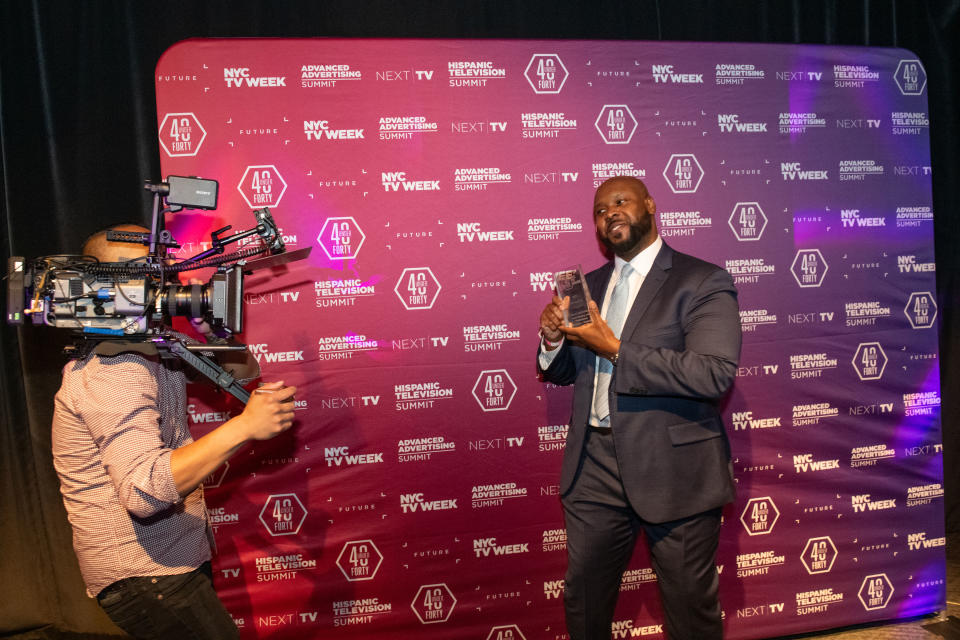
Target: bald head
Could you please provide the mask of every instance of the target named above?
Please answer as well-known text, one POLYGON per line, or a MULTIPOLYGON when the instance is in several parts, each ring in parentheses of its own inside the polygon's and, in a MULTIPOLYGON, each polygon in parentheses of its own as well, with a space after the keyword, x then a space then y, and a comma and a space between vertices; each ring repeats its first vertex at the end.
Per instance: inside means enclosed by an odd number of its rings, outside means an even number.
POLYGON ((149 229, 133 224, 119 224, 97 232, 88 238, 81 249, 81 254, 93 256, 101 262, 121 262, 146 256, 148 252, 148 246, 139 244, 111 241, 107 240, 107 232, 112 230, 116 231, 149 232, 149 229))
POLYGON ((629 176, 617 176, 602 183, 596 191, 593 207, 593 215, 598 237, 611 251, 625 260, 630 260, 656 240, 657 232, 655 219, 656 205, 642 180, 629 176))
POLYGON ((598 187, 597 192, 598 192, 606 187, 609 188, 617 185, 634 189, 643 200, 649 197, 649 193, 644 182, 641 180, 632 176, 616 176, 606 180, 598 187))

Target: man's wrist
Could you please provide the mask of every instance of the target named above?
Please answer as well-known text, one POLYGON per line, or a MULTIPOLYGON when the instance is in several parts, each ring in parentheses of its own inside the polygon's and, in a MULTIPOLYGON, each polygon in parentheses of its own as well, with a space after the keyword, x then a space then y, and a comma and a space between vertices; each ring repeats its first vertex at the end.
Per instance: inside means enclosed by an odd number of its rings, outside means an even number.
POLYGON ((562 344, 563 340, 562 333, 556 340, 552 340, 546 336, 546 334, 541 331, 541 338, 545 346, 552 350, 558 347, 562 344))
POLYGON ((610 355, 606 356, 613 366, 617 366, 619 358, 620 341, 617 341, 615 346, 610 355))

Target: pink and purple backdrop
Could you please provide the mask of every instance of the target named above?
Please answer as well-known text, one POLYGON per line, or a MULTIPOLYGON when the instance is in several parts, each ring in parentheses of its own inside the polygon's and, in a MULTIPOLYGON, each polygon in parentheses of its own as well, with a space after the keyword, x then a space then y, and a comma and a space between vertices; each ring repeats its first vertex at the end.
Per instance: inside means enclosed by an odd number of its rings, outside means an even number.
MULTIPOLYGON (((309 260, 246 279, 244 340, 259 357, 265 377, 298 385, 298 426, 287 435, 243 450, 205 484, 218 547, 216 586, 246 638, 348 637, 565 639, 561 601, 565 540, 556 484, 570 402, 570 391, 538 381, 534 364, 539 312, 550 297, 552 272, 579 262, 586 270, 603 263, 589 217, 593 188, 608 176, 628 174, 644 178, 657 204, 660 231, 670 245, 725 266, 737 279, 745 340, 737 380, 725 408, 740 495, 726 510, 718 563, 728 637, 757 638, 932 612, 945 606, 939 387, 926 74, 913 53, 894 49, 739 44, 551 41, 281 40, 188 40, 167 50, 155 72, 163 175, 198 175, 220 181, 219 209, 169 217, 183 256, 195 254, 224 223, 248 229, 251 208, 270 206, 290 247, 315 247, 309 260)), ((623 582, 613 637, 663 637, 654 574, 641 544, 623 582)), ((240 409, 207 387, 197 387, 189 411, 198 436, 240 409)))

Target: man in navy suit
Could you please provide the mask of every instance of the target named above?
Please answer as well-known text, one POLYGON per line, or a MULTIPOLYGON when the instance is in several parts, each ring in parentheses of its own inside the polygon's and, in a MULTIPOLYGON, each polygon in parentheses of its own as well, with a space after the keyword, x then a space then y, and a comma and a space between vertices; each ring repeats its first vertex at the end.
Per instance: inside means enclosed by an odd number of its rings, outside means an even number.
POLYGON ((667 635, 674 640, 708 640, 723 637, 715 561, 722 506, 735 498, 729 444, 717 405, 734 381, 741 343, 737 295, 731 276, 724 269, 669 248, 657 234, 654 202, 642 181, 629 177, 615 177, 603 183, 596 192, 593 213, 597 236, 614 253, 614 260, 585 276, 592 296, 589 323, 576 327, 565 325, 562 312, 568 301, 554 297, 541 314, 538 366, 545 380, 561 385, 574 384, 574 397, 560 483, 568 540, 568 563, 564 596, 568 631, 572 640, 609 639, 621 579, 641 529, 646 535, 661 597, 667 635))

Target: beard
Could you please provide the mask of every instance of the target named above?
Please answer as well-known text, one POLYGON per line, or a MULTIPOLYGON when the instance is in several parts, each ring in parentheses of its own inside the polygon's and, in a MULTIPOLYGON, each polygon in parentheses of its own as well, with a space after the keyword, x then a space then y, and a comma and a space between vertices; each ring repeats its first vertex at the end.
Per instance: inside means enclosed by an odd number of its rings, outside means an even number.
POLYGON ((639 245, 648 243, 652 231, 653 217, 651 214, 647 213, 638 220, 629 224, 626 236, 621 241, 612 241, 605 233, 601 238, 602 243, 612 251, 616 255, 622 256, 631 252, 639 245))

